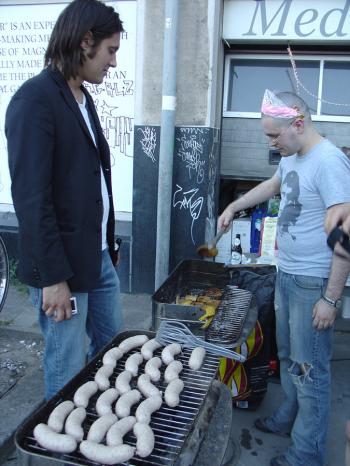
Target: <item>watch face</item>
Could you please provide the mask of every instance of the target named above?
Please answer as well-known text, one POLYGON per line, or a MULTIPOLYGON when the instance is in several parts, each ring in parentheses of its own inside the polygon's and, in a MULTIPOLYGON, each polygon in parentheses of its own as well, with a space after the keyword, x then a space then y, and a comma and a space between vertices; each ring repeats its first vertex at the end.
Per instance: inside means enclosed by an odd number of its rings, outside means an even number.
POLYGON ((342 305, 342 301, 343 300, 340 299, 336 300, 335 305, 336 309, 341 309, 342 305))

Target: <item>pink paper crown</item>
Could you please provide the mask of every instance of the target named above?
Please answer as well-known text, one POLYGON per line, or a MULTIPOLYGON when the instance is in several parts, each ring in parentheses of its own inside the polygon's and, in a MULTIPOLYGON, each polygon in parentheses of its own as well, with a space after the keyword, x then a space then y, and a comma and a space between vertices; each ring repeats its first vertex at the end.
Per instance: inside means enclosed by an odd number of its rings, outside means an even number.
POLYGON ((270 116, 276 118, 295 118, 301 115, 300 111, 296 108, 287 107, 284 102, 276 96, 273 92, 266 88, 263 99, 261 109, 261 113, 267 116, 270 116))

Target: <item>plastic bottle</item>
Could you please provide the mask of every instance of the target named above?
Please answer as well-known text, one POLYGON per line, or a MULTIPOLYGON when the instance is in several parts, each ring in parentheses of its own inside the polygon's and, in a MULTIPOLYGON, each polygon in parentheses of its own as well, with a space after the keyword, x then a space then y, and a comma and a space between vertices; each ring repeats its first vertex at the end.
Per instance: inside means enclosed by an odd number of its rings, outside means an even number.
POLYGON ((267 215, 271 217, 275 217, 278 216, 279 211, 280 199, 281 201, 280 196, 276 195, 274 197, 269 200, 268 205, 267 215))
POLYGON ((235 240, 234 241, 232 245, 231 254, 231 264, 237 265, 242 263, 242 250, 241 243, 240 234, 236 234, 235 240))
POLYGON ((254 211, 252 215, 251 228, 251 245, 250 252, 253 253, 258 253, 259 251, 260 237, 262 224, 262 220, 266 215, 266 209, 262 208, 258 205, 254 211))

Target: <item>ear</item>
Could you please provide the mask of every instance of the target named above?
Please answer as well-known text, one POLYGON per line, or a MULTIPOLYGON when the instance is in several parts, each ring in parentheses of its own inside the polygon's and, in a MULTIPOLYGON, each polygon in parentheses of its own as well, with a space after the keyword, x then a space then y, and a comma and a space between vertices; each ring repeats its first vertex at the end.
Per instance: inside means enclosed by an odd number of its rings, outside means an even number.
POLYGON ((305 123, 303 119, 302 118, 298 118, 293 124, 293 126, 297 129, 297 133, 303 133, 305 128, 305 123))
POLYGON ((89 48, 93 45, 93 38, 92 33, 91 31, 87 31, 84 35, 80 45, 83 50, 87 50, 89 48))

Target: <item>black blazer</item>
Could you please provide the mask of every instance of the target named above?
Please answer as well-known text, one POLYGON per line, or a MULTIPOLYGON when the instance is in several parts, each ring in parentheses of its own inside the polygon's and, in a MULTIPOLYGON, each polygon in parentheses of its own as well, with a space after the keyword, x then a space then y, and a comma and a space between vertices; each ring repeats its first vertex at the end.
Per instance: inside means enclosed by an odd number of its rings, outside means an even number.
POLYGON ((24 83, 11 100, 6 113, 5 130, 8 142, 9 165, 12 182, 12 196, 19 224, 19 278, 26 284, 40 288, 67 280, 72 291, 87 291, 94 287, 101 270, 101 228, 103 209, 101 190, 101 163, 103 168, 110 200, 110 208, 107 231, 109 251, 114 262, 114 211, 112 197, 109 147, 105 138, 91 97, 86 89, 82 87, 97 130, 97 149, 93 141, 77 103, 63 75, 58 71, 46 68, 37 76, 24 83))

